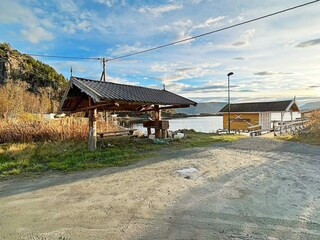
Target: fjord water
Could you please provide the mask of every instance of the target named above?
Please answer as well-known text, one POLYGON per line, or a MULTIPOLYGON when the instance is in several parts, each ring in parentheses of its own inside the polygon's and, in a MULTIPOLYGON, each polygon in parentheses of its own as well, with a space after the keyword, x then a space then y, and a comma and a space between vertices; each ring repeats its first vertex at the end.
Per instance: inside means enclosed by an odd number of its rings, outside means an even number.
MULTIPOLYGON (((175 131, 179 129, 193 129, 198 132, 211 133, 223 128, 223 117, 221 116, 209 116, 207 117, 193 117, 183 118, 169 119, 170 130, 175 131)), ((146 128, 143 128, 142 123, 133 123, 130 127, 137 129, 141 131, 146 132, 146 128)), ((273 121, 274 120, 279 120, 282 118, 281 117, 280 113, 273 113, 271 117, 273 121)), ((287 121, 291 119, 291 117, 289 113, 284 114, 284 121, 287 121)), ((293 113, 293 119, 298 118, 300 117, 300 113, 293 113)))

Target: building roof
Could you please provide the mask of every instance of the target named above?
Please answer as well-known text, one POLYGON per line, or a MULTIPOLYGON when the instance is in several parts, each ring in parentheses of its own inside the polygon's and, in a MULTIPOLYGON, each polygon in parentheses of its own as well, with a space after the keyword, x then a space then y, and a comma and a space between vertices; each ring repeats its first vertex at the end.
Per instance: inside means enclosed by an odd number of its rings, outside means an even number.
MULTIPOLYGON (((242 103, 230 104, 230 112, 243 112, 248 113, 267 112, 277 112, 294 111, 298 112, 299 110, 298 106, 297 105, 294 100, 288 100, 284 101, 266 102, 256 102, 242 103)), ((220 111, 221 112, 228 112, 228 103, 227 105, 223 107, 220 111)))
MULTIPOLYGON (((72 77, 70 80, 69 85, 61 104, 61 111, 75 111, 77 108, 82 107, 87 104, 80 104, 82 100, 78 100, 78 106, 76 106, 76 100, 73 100, 73 104, 68 103, 68 101, 78 98, 81 94, 83 96, 83 100, 87 100, 86 95, 92 97, 94 104, 105 102, 110 102, 121 103, 125 102, 131 106, 134 105, 145 105, 147 104, 172 106, 181 107, 188 107, 191 105, 197 105, 197 103, 188 99, 168 91, 137 86, 107 82, 96 81, 77 77, 72 77)), ((125 110, 131 110, 132 106, 130 109, 125 110)))

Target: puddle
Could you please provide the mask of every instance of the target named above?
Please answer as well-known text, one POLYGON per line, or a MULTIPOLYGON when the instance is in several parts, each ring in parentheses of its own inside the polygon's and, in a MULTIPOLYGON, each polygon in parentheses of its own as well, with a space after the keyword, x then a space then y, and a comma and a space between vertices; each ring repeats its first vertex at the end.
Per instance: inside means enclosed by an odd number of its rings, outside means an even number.
POLYGON ((177 170, 178 173, 183 174, 191 174, 199 171, 195 168, 183 168, 185 169, 177 170))

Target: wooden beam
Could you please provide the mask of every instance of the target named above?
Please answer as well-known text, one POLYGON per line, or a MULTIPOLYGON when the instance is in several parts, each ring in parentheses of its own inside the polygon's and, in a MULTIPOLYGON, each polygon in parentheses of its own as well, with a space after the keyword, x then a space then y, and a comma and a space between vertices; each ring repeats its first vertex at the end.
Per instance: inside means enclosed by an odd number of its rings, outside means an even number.
POLYGON ((189 105, 174 105, 170 106, 167 106, 158 108, 161 110, 167 109, 182 108, 187 108, 191 106, 189 105))
POLYGON ((142 105, 138 107, 134 110, 136 111, 140 111, 139 112, 146 110, 144 109, 148 109, 152 107, 154 105, 142 105))
POLYGON ((73 111, 74 113, 77 112, 83 111, 92 110, 100 108, 115 107, 119 107, 119 104, 117 103, 105 103, 107 104, 103 104, 91 105, 90 107, 90 103, 88 107, 76 109, 77 110, 73 111))
MULTIPOLYGON (((171 109, 180 108, 186 108, 191 106, 189 105, 173 105, 171 106, 159 107, 159 110, 171 109)), ((151 108, 148 108, 140 110, 140 112, 155 111, 155 108, 153 107, 149 107, 151 108)))

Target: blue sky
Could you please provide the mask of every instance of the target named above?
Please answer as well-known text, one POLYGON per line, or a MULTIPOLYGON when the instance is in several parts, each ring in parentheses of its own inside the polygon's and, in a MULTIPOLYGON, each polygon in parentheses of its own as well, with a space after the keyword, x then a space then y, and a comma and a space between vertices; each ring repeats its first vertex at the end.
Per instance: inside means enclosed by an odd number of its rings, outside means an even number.
MULTIPOLYGON (((231 71, 235 73, 231 78, 231 95, 234 102, 290 99, 296 96, 300 103, 319 101, 320 95, 320 2, 312 5, 256 22, 221 32, 185 43, 113 62, 107 63, 107 81, 161 88, 164 83, 167 89, 199 102, 212 101, 226 101, 227 93, 227 73, 231 71)), ((23 0, 0 0, 0 41, 9 43, 21 52, 28 53, 86 57, 115 57, 196 35, 307 2, 307 0, 270 0, 266 1, 226 0, 170 0, 166 1, 92 0, 23 0)), ((98 79, 102 69, 99 61, 86 61, 42 58, 36 58, 52 66, 67 77, 71 76, 69 70, 72 65, 75 76, 98 79)))

